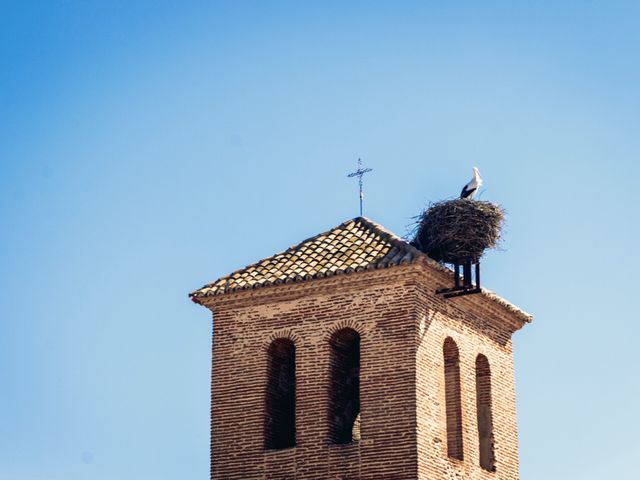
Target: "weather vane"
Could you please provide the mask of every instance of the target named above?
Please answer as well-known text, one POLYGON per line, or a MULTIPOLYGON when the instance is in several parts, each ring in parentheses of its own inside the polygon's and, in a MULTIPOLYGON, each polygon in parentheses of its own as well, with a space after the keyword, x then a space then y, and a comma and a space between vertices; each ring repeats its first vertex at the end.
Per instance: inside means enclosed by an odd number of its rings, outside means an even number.
POLYGON ((355 172, 348 174, 348 178, 354 177, 358 177, 359 187, 359 195, 360 215, 362 218, 363 212, 363 174, 373 171, 371 168, 362 169, 362 162, 360 158, 358 160, 358 168, 355 172))

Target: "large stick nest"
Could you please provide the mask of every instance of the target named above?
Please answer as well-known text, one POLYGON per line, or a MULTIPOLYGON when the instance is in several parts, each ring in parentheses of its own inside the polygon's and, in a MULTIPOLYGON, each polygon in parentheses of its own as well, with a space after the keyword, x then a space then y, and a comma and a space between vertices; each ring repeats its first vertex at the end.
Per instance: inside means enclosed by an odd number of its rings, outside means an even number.
POLYGON ((465 199, 454 199, 430 204, 416 219, 415 234, 413 244, 435 260, 450 263, 462 263, 470 259, 476 263, 487 249, 496 247, 501 237, 501 231, 505 216, 504 210, 498 205, 489 202, 465 199))

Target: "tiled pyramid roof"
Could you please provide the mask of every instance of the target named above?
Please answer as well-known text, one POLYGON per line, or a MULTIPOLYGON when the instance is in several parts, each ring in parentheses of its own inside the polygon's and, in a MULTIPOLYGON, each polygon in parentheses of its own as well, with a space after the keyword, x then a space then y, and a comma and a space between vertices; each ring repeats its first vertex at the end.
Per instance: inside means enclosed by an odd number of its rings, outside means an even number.
POLYGON ((261 287, 274 284, 294 282, 375 268, 380 268, 411 262, 425 255, 405 241, 365 217, 356 217, 328 231, 310 238, 282 252, 246 267, 205 286, 190 294, 194 298, 218 295, 234 291, 261 287))
MULTIPOLYGON (((282 252, 250 265, 201 288, 190 294, 194 301, 202 297, 220 295, 234 291, 252 289, 276 284, 296 282, 340 274, 410 263, 421 258, 434 268, 453 276, 453 271, 431 259, 404 240, 379 225, 364 217, 358 217, 347 221, 328 231, 310 238, 282 252)), ((525 322, 531 322, 532 316, 489 290, 482 288, 483 296, 501 305, 518 316, 525 322)))

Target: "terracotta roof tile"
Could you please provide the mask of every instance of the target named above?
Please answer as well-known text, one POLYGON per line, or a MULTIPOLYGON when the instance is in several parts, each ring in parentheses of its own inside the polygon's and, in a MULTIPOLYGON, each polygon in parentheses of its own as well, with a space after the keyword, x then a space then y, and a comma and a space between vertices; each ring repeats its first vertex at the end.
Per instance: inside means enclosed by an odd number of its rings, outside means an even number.
POLYGON ((296 245, 283 252, 255 263, 222 278, 192 293, 192 297, 200 297, 218 295, 242 289, 293 281, 300 281, 371 268, 387 267, 396 264, 410 262, 424 255, 405 241, 366 218, 359 217, 343 223, 329 231, 319 234, 296 245))

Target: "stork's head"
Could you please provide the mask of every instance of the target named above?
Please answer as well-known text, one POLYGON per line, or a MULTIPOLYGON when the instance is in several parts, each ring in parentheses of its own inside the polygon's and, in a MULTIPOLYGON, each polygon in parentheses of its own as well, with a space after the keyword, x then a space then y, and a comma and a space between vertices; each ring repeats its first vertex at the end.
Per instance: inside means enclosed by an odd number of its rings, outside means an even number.
POLYGON ((480 173, 477 167, 473 167, 473 172, 474 178, 479 179, 481 178, 480 173))

